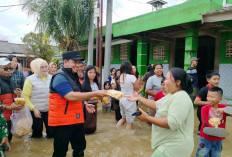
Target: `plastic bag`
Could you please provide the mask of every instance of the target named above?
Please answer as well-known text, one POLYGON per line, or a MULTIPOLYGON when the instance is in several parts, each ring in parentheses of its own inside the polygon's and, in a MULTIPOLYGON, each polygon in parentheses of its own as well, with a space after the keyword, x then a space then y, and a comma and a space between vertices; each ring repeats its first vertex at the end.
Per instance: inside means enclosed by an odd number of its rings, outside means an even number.
POLYGON ((32 117, 27 105, 25 105, 24 108, 18 111, 13 111, 13 113, 10 117, 12 124, 11 129, 11 133, 16 136, 19 137, 21 137, 29 134, 31 130, 32 124, 33 122, 32 117))

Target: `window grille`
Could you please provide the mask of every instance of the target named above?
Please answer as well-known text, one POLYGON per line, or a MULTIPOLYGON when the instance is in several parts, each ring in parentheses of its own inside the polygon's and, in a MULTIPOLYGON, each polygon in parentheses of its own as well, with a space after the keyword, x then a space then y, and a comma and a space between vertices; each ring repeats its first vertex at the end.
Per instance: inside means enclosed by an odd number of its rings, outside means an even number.
POLYGON ((120 61, 124 61, 127 60, 128 46, 127 44, 121 44, 120 47, 120 61))
POLYGON ((165 47, 163 46, 157 46, 153 48, 153 60, 164 60, 165 58, 165 47))
POLYGON ((232 40, 227 40, 226 43, 226 58, 231 59, 232 59, 232 40))

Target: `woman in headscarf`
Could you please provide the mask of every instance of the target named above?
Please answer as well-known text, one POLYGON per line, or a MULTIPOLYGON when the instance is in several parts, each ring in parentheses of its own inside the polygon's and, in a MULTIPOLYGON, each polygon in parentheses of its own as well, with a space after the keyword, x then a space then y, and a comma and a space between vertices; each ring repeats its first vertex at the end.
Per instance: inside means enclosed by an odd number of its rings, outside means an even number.
POLYGON ((32 116, 33 120, 32 131, 32 138, 38 138, 42 137, 43 128, 43 124, 44 122, 46 128, 47 138, 51 138, 53 137, 50 129, 48 126, 48 114, 49 94, 49 87, 52 75, 48 74, 48 63, 44 60, 40 58, 37 58, 30 63, 31 67, 34 72, 34 74, 28 77, 27 78, 24 85, 23 91, 23 95, 26 100, 28 106, 31 111, 32 116))

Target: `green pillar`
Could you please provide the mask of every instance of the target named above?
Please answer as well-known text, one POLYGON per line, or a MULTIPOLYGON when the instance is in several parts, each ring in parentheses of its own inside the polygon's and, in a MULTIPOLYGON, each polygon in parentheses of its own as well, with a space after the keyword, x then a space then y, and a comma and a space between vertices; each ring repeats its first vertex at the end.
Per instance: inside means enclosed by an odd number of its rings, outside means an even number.
POLYGON ((198 30, 194 28, 189 28, 191 29, 187 29, 186 32, 185 47, 185 51, 184 66, 184 70, 187 70, 191 63, 190 60, 193 57, 197 57, 198 43, 198 30))
POLYGON ((144 38, 140 38, 138 39, 137 50, 137 67, 138 71, 141 76, 145 74, 147 67, 147 57, 148 47, 147 40, 144 38))

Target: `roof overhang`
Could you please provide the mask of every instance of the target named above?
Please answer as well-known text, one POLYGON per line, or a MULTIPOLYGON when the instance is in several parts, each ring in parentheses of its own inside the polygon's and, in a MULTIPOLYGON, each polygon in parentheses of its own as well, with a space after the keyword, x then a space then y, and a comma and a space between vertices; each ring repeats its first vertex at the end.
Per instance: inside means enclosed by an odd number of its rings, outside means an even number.
MULTIPOLYGON (((19 54, 5 53, 0 53, 0 57, 7 57, 9 55, 13 55, 17 57, 19 57, 26 58, 27 56, 27 55, 23 54, 19 54)), ((30 57, 34 58, 36 56, 34 55, 28 55, 30 57)))
POLYGON ((202 23, 215 22, 225 21, 232 20, 232 7, 228 7, 224 8, 220 10, 209 12, 202 14, 202 23))
MULTIPOLYGON (((133 42, 133 40, 123 39, 115 39, 117 40, 113 40, 111 43, 111 46, 122 44, 127 43, 133 42)), ((84 47, 80 47, 80 49, 79 50, 81 51, 86 50, 89 48, 85 46, 84 47)), ((103 43, 103 47, 105 47, 105 43, 103 43)), ((96 46, 93 47, 96 48, 96 46)))

